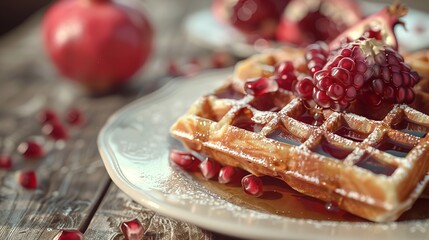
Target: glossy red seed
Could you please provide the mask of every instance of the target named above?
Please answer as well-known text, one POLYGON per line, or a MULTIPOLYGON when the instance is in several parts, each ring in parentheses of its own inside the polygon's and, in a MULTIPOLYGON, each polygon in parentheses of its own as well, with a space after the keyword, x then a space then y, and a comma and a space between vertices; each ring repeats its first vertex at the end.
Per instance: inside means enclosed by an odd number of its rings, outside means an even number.
POLYGON ((67 140, 68 138, 68 132, 66 128, 59 122, 49 122, 51 123, 46 123, 42 128, 42 133, 46 134, 45 135, 50 137, 55 140, 67 140))
POLYGON ((339 206, 337 206, 339 205, 333 202, 329 202, 325 204, 325 209, 331 212, 339 212, 340 210, 339 206))
POLYGON ((383 66, 387 65, 386 60, 386 56, 384 52, 381 52, 377 54, 377 56, 376 54, 374 58, 376 63, 382 66, 383 66))
POLYGON ((407 92, 405 88, 401 87, 397 89, 396 94, 396 99, 398 103, 404 103, 406 98, 407 92))
POLYGON ((56 122, 58 121, 58 117, 56 112, 52 109, 46 109, 42 111, 41 111, 38 116, 38 119, 42 124, 50 122, 56 122))
POLYGON ((66 122, 70 124, 71 125, 76 126, 81 125, 84 123, 85 119, 84 114, 77 108, 73 108, 69 109, 66 115, 66 122))
POLYGON ((43 157, 45 153, 43 148, 40 144, 36 142, 31 140, 26 140, 28 141, 23 142, 20 144, 19 144, 17 149, 19 153, 23 155, 24 158, 29 159, 37 159, 43 157))
POLYGON ((305 78, 298 81, 295 87, 296 92, 298 96, 304 99, 310 99, 312 95, 314 86, 310 78, 305 78))
POLYGON ((188 152, 176 150, 175 151, 174 149, 170 151, 170 160, 180 167, 184 169, 189 171, 193 171, 197 169, 200 162, 200 160, 190 153, 188 152))
POLYGON ((367 67, 365 63, 361 61, 357 61, 356 64, 356 69, 359 73, 363 74, 367 71, 367 67))
POLYGON ((356 88, 352 87, 348 87, 350 88, 347 88, 345 94, 345 98, 350 101, 351 100, 355 99, 357 95, 357 91, 356 88))
POLYGON ((388 86, 384 88, 383 99, 384 99, 389 102, 394 102, 395 100, 395 91, 393 87, 389 86, 388 86))
POLYGON ((205 160, 200 163, 199 167, 202 174, 204 178, 208 179, 212 179, 218 177, 219 172, 221 167, 220 164, 212 159, 208 158, 205 159, 205 160))
POLYGON ((54 240, 83 240, 84 238, 83 234, 78 230, 76 229, 64 229, 57 233, 57 234, 54 238, 54 240))
POLYGON ((380 105, 382 101, 381 97, 380 97, 374 93, 370 93, 370 94, 365 95, 365 100, 369 105, 373 107, 376 107, 380 106, 380 105))
POLYGON ((330 98, 334 100, 338 100, 342 98, 343 97, 345 92, 344 87, 339 84, 332 84, 328 89, 326 92, 326 93, 330 98))
POLYGON ((225 166, 220 169, 220 170, 218 178, 219 183, 223 184, 234 183, 239 183, 246 173, 245 171, 239 168, 234 167, 230 166, 225 166))
POLYGON ((31 170, 27 170, 25 171, 19 171, 18 174, 18 181, 21 186, 27 189, 36 189, 37 187, 37 177, 35 171, 31 170))
POLYGON ((372 87, 374 92, 378 94, 382 94, 384 90, 384 85, 383 81, 379 79, 376 79, 372 81, 372 87))
POLYGON ((381 75, 383 79, 386 83, 389 83, 390 82, 391 74, 390 76, 390 71, 388 67, 384 67, 380 70, 382 71, 381 74, 383 75, 381 75))
POLYGON ((355 63, 354 60, 348 57, 346 57, 342 59, 341 60, 338 65, 340 67, 346 69, 350 71, 353 71, 355 67, 355 63))
POLYGON ((4 169, 8 170, 12 168, 12 159, 9 155, 5 155, 3 154, 1 155, 0 156, 0 169, 4 169))
POLYGON ((325 70, 321 70, 319 71, 314 74, 314 78, 316 81, 320 81, 324 78, 329 77, 329 71, 325 70))
POLYGON ((275 68, 275 74, 279 76, 281 75, 290 74, 288 73, 293 73, 295 69, 292 62, 290 61, 286 61, 279 63, 275 68))
POLYGON ((318 81, 316 85, 319 89, 324 91, 328 90, 328 89, 334 82, 334 80, 330 77, 327 77, 323 78, 319 81, 318 81))
POLYGON ((139 240, 143 239, 145 230, 143 226, 139 220, 137 219, 130 219, 132 220, 125 221, 120 224, 120 228, 126 240, 139 240))
POLYGON ((397 73, 392 73, 392 77, 391 79, 393 86, 397 87, 402 86, 403 82, 403 80, 401 74, 397 73))
POLYGON ((324 108, 329 108, 331 104, 331 100, 326 94, 326 92, 320 91, 315 91, 313 95, 314 101, 320 106, 324 108))
POLYGON ((328 53, 327 52, 325 44, 321 42, 313 44, 310 44, 306 49, 305 58, 307 63, 307 67, 310 71, 312 75, 313 75, 322 69, 324 65, 325 65, 327 60, 326 57, 328 53))
POLYGON ((335 78, 341 83, 347 86, 351 85, 350 77, 349 73, 346 69, 338 67, 333 67, 331 71, 331 75, 334 79, 335 78))
POLYGON ((387 57, 387 63, 390 65, 399 65, 399 59, 394 55, 396 54, 388 54, 387 57))
POLYGON ((351 50, 347 48, 343 49, 342 49, 340 53, 342 56, 346 57, 350 57, 352 54, 352 50, 351 50))
POLYGON ((295 75, 296 74, 291 73, 289 74, 282 75, 274 79, 277 83, 279 88, 284 89, 290 91, 292 90, 292 87, 296 85, 297 79, 295 75))
POLYGON ((353 81, 353 86, 359 89, 363 86, 365 81, 363 76, 361 74, 357 73, 357 75, 356 73, 353 81))
POLYGON ((252 81, 247 81, 245 84, 244 88, 247 94, 249 94, 255 96, 259 96, 265 94, 265 93, 274 92, 278 90, 278 86, 277 82, 272 79, 263 77, 252 81))
POLYGON ((415 95, 412 89, 411 88, 407 88, 406 90, 406 94, 404 102, 408 104, 412 103, 414 101, 415 97, 415 95))
POLYGON ((403 81, 402 85, 405 87, 409 87, 411 84, 411 79, 410 75, 406 72, 403 71, 401 74, 402 74, 402 81, 403 81))
POLYGON ((264 186, 262 180, 258 177, 252 174, 251 174, 242 178, 241 182, 244 192, 248 194, 253 196, 258 197, 262 195, 264 190, 264 186))

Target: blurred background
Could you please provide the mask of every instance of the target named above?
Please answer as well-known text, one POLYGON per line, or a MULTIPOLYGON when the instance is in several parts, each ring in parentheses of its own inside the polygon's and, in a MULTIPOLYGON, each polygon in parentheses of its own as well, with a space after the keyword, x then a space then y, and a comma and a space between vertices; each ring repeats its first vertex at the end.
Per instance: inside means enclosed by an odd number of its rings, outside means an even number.
MULTIPOLYGON (((0 0, 0 35, 4 34, 23 22, 38 10, 57 0, 0 0)), ((401 0, 400 2, 405 3, 412 8, 421 10, 429 12, 429 0, 401 0)), ((388 3, 393 1, 389 0, 374 0, 370 2, 383 2, 388 3)), ((211 0, 200 0, 210 5, 211 0)), ((161 0, 164 1, 179 1, 177 0, 161 0)))

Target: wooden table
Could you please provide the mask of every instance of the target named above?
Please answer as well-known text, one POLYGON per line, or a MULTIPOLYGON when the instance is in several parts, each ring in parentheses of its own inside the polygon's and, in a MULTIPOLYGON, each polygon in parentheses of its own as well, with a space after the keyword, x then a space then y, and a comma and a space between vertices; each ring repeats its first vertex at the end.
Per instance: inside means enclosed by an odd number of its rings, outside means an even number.
POLYGON ((0 152, 13 156, 14 165, 11 171, 0 170, 0 239, 51 239, 62 229, 77 229, 84 233, 85 239, 124 239, 119 227, 121 222, 137 217, 147 229, 145 235, 146 239, 229 239, 224 236, 204 230, 193 225, 162 216, 134 202, 113 184, 106 172, 97 149, 96 140, 98 132, 110 115, 127 103, 158 88, 171 79, 165 76, 169 60, 174 59, 185 62, 195 56, 210 56, 210 52, 197 47, 188 41, 182 30, 183 19, 190 13, 208 6, 211 1, 191 0, 169 1, 145 0, 144 2, 157 31, 156 49, 149 63, 122 92, 106 96, 95 98, 87 96, 78 86, 66 81, 58 75, 44 53, 42 45, 40 24, 43 11, 39 12, 18 29, 0 40, 0 152), (82 110, 87 119, 85 125, 71 129, 71 138, 64 144, 56 144, 43 159, 35 161, 24 160, 16 151, 17 145, 30 137, 41 136, 40 125, 36 119, 37 114, 46 107, 53 108, 62 115, 72 105, 82 110), (26 190, 19 186, 15 178, 16 172, 22 169, 36 169, 39 182, 37 190, 26 190))
POLYGON ((41 21, 44 10, 38 13, 15 31, 0 39, 0 153, 10 154, 13 159, 13 168, 9 171, 0 169, 0 239, 51 239, 62 229, 77 229, 84 233, 85 239, 124 239, 119 227, 121 222, 137 217, 146 228, 145 236, 149 239, 208 239, 225 238, 194 226, 162 216, 134 202, 113 184, 104 167, 97 148, 96 139, 100 129, 111 114, 127 103, 158 88, 171 79, 166 76, 169 59, 184 63, 196 56, 209 57, 211 53, 190 43, 184 34, 182 26, 184 18, 190 13, 208 6, 210 1, 191 0, 169 1, 146 0, 144 4, 156 30, 156 49, 145 69, 141 71, 123 91, 107 96, 95 98, 87 96, 82 89, 59 76, 45 55, 41 40, 41 21), (43 158, 36 161, 24 160, 16 150, 18 144, 28 138, 42 136, 40 123, 35 119, 41 110, 48 107, 54 109, 60 114, 64 114, 71 105, 77 107, 85 114, 87 121, 82 127, 69 128, 71 135, 66 144, 56 144, 43 158), (17 183, 15 176, 18 171, 24 169, 34 169, 38 175, 39 184, 36 190, 26 190, 17 183))

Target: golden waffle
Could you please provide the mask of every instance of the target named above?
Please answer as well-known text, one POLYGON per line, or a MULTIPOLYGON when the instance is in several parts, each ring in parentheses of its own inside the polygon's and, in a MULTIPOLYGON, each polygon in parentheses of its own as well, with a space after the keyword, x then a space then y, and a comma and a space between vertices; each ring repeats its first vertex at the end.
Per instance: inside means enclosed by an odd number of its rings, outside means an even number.
POLYGON ((282 179, 296 190, 310 196, 329 202, 336 202, 339 207, 356 215, 377 222, 394 221, 411 206, 423 190, 429 178, 427 174, 429 169, 429 116, 406 105, 395 105, 378 119, 371 119, 354 114, 325 111, 323 115, 311 113, 302 101, 286 91, 279 91, 257 97, 242 94, 232 80, 210 95, 205 96, 195 102, 184 116, 180 117, 171 128, 171 134, 183 142, 188 149, 210 156, 222 164, 240 167, 256 175, 266 175, 282 179))

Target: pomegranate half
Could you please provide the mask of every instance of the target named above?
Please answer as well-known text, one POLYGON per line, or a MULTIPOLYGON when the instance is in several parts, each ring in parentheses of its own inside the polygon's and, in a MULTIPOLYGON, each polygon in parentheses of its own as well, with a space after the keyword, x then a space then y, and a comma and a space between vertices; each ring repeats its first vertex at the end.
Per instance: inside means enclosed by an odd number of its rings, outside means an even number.
POLYGON ((304 46, 317 41, 331 41, 345 30, 352 26, 362 18, 362 14, 356 3, 352 0, 292 0, 285 9, 276 31, 276 37, 278 41, 285 42, 300 46, 304 46))
POLYGON ((404 16, 408 13, 408 8, 404 5, 400 3, 396 2, 369 16, 359 22, 345 31, 329 44, 329 48, 332 50, 336 49, 340 47, 342 43, 349 42, 357 39, 362 36, 370 38, 374 38, 382 42, 387 45, 392 47, 397 50, 398 49, 398 45, 395 33, 393 28, 398 24, 403 24, 399 19, 404 16))
POLYGON ((214 16, 219 22, 230 25, 246 35, 249 39, 249 40, 261 38, 270 39, 274 38, 276 28, 280 17, 289 0, 214 0, 212 4, 212 12, 214 16))

